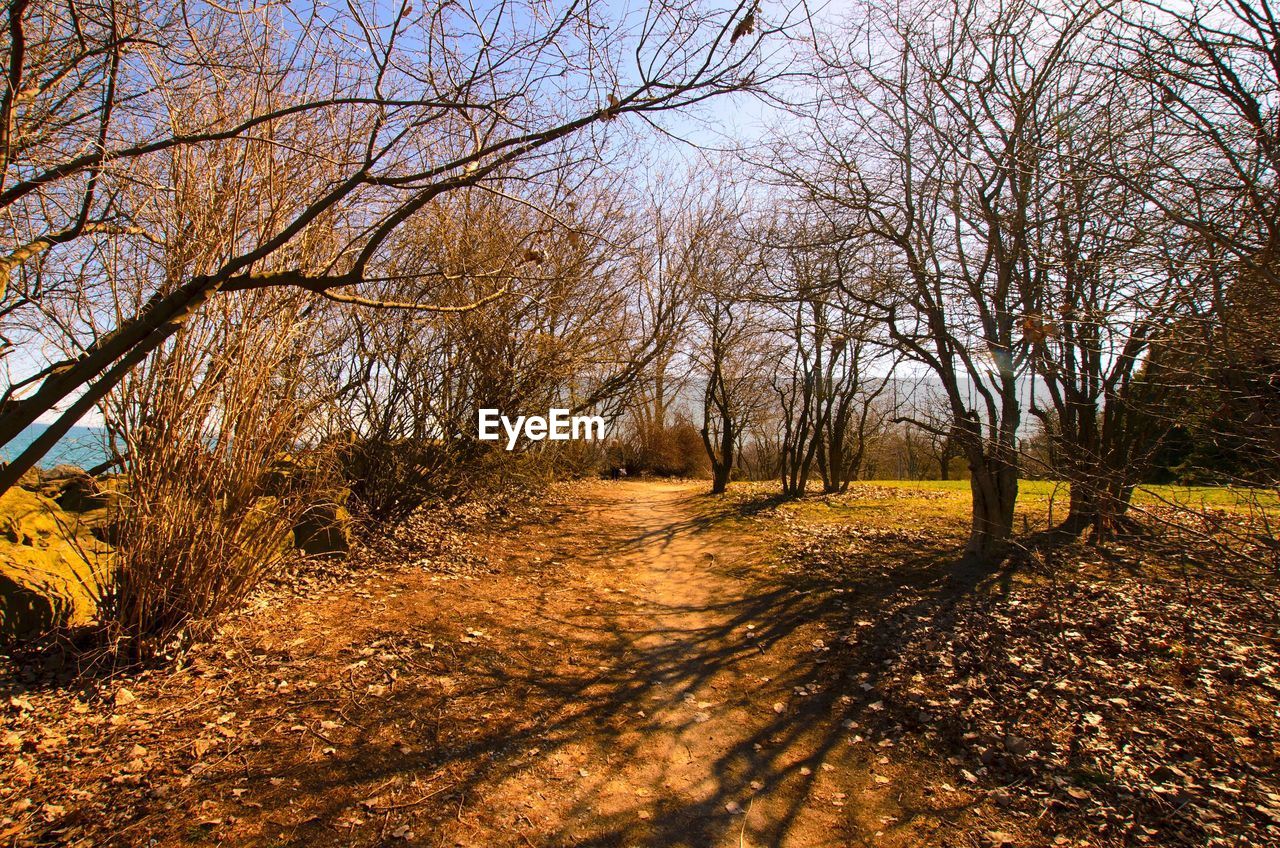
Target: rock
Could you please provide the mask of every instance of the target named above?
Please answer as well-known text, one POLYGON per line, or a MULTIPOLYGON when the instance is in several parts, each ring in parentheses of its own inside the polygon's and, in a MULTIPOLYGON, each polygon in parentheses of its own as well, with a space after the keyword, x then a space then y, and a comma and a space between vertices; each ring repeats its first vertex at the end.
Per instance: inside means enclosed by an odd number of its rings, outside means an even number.
POLYGON ((102 490, 96 481, 86 473, 80 475, 66 478, 61 491, 56 498, 57 503, 62 509, 72 512, 85 512, 106 506, 108 493, 102 490))
POLYGON ((77 466, 69 464, 59 464, 50 469, 42 474, 43 481, 46 483, 59 481, 80 476, 88 476, 85 470, 77 466))
POLYGON ((110 492, 86 471, 74 465, 62 464, 48 470, 32 469, 25 473, 18 482, 18 487, 55 501, 65 510, 72 512, 85 512, 106 506, 110 492))
POLYGON ((268 465, 261 481, 262 491, 266 496, 284 499, 293 499, 306 493, 324 492, 323 497, 331 499, 340 504, 345 504, 350 492, 342 484, 330 462, 330 455, 323 450, 295 454, 280 453, 268 465))
POLYGON ((296 457, 289 454, 282 454, 272 460, 262 479, 263 490, 268 497, 283 498, 293 495, 300 487, 305 485, 312 471, 300 465, 296 457))
POLYGON ((98 545, 75 518, 61 511, 53 501, 21 488, 14 488, 0 496, 0 641, 37 637, 55 628, 83 624, 92 618, 104 584, 96 560, 98 545))
POLYGON ((27 470, 19 479, 16 485, 21 488, 31 491, 38 491, 43 483, 43 475, 40 468, 36 467, 27 470))
POLYGON ((287 520, 282 520, 279 514, 280 505, 277 498, 268 496, 260 498, 255 502, 253 509, 246 517, 246 530, 251 534, 270 534, 273 540, 272 551, 275 557, 285 557, 294 551, 294 531, 287 520))
POLYGON ((5 543, 0 546, 0 641, 35 638, 56 628, 86 624, 94 614, 101 581, 93 572, 93 566, 78 554, 72 545, 62 543, 50 548, 32 548, 5 543))
POLYGON ((42 546, 51 540, 61 538, 65 535, 68 522, 56 504, 49 499, 24 489, 14 488, 0 496, 0 539, 18 545, 30 547, 42 546))
POLYGON ((333 501, 314 504, 307 509, 294 528, 294 542, 299 549, 309 556, 338 556, 346 554, 350 548, 354 522, 350 513, 343 504, 333 501))

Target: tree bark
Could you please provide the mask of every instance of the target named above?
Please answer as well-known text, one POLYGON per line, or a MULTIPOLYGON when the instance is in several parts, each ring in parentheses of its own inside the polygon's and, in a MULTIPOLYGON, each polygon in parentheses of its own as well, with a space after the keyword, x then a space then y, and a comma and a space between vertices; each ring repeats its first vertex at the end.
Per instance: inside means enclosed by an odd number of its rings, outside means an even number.
POLYGON ((712 440, 709 426, 704 426, 701 433, 712 469, 713 477, 711 494, 722 494, 726 491, 735 461, 735 447, 737 435, 730 416, 725 414, 722 421, 722 428, 718 452, 712 440))
POLYGON ((1089 531, 1089 541, 1095 543, 1104 542, 1113 537, 1125 521, 1134 487, 1124 479, 1124 475, 1116 472, 1106 473, 1100 471, 1097 475, 1080 475, 1070 480, 1070 488, 1068 516, 1059 529, 1074 536, 1089 531))
POLYGON ((1014 527, 1014 510, 1018 489, 1017 465, 1000 455, 992 456, 982 451, 980 446, 969 449, 970 482, 973 501, 970 536, 965 548, 965 555, 984 563, 995 563, 1007 554, 1014 527))

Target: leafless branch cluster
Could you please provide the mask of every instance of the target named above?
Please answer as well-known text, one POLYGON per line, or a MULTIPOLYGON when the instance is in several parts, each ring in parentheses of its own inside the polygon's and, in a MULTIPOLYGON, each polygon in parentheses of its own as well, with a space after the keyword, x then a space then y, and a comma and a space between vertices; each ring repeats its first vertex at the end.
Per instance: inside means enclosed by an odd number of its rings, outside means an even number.
POLYGON ((782 141, 766 168, 794 205, 820 224, 810 240, 831 256, 829 273, 845 301, 840 311, 875 320, 891 347, 940 385, 950 415, 925 428, 956 447, 968 464, 974 500, 970 554, 998 556, 1010 541, 1019 474, 1031 471, 1020 445, 1030 424, 1047 434, 1054 472, 1071 483, 1069 528, 1105 536, 1123 522, 1133 491, 1192 429, 1211 442, 1230 433, 1186 403, 1189 396, 1249 415, 1251 434, 1237 430, 1235 454, 1261 480, 1276 480, 1276 277, 1272 261, 1277 174, 1274 150, 1280 79, 1275 53, 1276 19, 1268 3, 1234 2, 1208 8, 947 0, 907 4, 870 4, 812 41, 811 56, 816 95, 797 107, 806 129, 782 141))
POLYGON ((8 487, 129 372, 214 298, 239 291, 294 289, 355 307, 392 307, 437 313, 470 309, 505 293, 505 275, 529 259, 526 232, 476 272, 485 285, 467 303, 448 300, 440 256, 412 269, 404 265, 445 196, 494 191, 527 203, 569 168, 598 158, 608 125, 633 115, 646 118, 759 84, 759 42, 778 30, 762 24, 731 39, 749 6, 656 3, 638 13, 615 13, 592 4, 494 3, 484 9, 451 3, 385 6, 264 4, 233 8, 211 2, 47 2, 10 3, 2 61, 9 71, 0 109, 0 209, 4 210, 3 301, 10 378, 0 403, 0 442, 8 442, 42 416, 59 415, 44 439, 0 470, 0 488, 8 487), (48 358, 29 353, 41 343, 62 353, 48 358), (391 282, 401 295, 391 301, 378 290, 391 282))

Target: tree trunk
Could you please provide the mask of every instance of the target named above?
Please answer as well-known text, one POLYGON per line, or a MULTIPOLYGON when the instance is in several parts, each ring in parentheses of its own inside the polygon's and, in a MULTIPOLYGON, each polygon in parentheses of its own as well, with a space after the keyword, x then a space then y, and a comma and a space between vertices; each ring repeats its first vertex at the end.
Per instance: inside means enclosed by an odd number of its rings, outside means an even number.
POLYGON ((842 440, 839 435, 833 430, 831 434, 829 445, 826 451, 826 466, 823 474, 824 494, 834 494, 842 492, 843 475, 845 460, 842 440))
POLYGON ((723 494, 726 490, 736 458, 735 453, 735 446, 737 442, 737 427, 733 418, 731 409, 727 404, 715 403, 720 415, 720 433, 718 450, 711 437, 711 406, 709 401, 704 413, 704 425, 701 431, 702 440, 711 465, 713 477, 711 494, 723 494))
POLYGON ((1093 523, 1096 514, 1097 500, 1094 492, 1088 483, 1078 480, 1070 480, 1068 515, 1060 528, 1064 532, 1076 536, 1093 523))
POLYGON ((63 437, 113 388, 138 364, 178 329, 178 323, 171 323, 161 327, 137 345, 96 380, 52 423, 16 457, 11 462, 0 467, 0 495, 14 486, 23 475, 37 464, 59 440, 63 437))
POLYGON ((1107 473, 1098 474, 1071 480, 1068 515, 1060 529, 1075 536, 1087 530, 1092 543, 1103 542, 1113 537, 1124 523, 1134 487, 1125 481, 1123 475, 1115 472, 1107 473))
POLYGON ((725 463, 718 463, 713 468, 713 478, 711 494, 723 494, 727 489, 727 485, 731 475, 732 466, 725 463))
POLYGON ((973 501, 970 536, 964 554, 984 563, 991 563, 1001 560, 1007 553, 1013 531, 1015 506, 1018 488, 1017 464, 999 456, 987 456, 979 446, 969 450, 970 480, 973 501))
POLYGON ((735 461, 735 453, 736 433, 732 425, 732 420, 726 414, 723 424, 719 457, 713 456, 711 460, 713 472, 712 494, 722 494, 726 491, 735 461))

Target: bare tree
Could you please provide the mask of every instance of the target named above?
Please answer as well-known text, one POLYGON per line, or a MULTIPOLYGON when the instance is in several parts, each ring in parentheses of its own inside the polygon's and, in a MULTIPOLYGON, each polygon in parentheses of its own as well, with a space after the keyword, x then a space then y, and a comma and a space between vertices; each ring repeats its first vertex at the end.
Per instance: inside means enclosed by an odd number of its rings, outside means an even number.
POLYGON ((1197 269, 1205 282, 1160 356, 1166 379, 1182 398, 1195 397, 1196 403, 1174 405, 1195 432, 1205 454, 1234 454, 1234 461, 1208 461, 1203 476, 1254 485, 1280 477, 1280 342, 1276 341, 1280 318, 1280 263, 1280 127, 1275 120, 1280 94, 1280 67, 1275 48, 1280 35, 1280 10, 1268 0, 1230 0, 1213 4, 1146 3, 1114 39, 1121 49, 1115 68, 1144 91, 1158 123, 1162 152, 1153 181, 1132 181, 1129 187, 1172 226, 1185 230, 1182 249, 1187 267, 1197 269))
POLYGON ((1088 528, 1096 539, 1106 538, 1125 515, 1134 486, 1145 476, 1167 430, 1153 414, 1171 387, 1154 379, 1149 357, 1176 342, 1177 326, 1194 310, 1207 278, 1185 243, 1186 227, 1163 223, 1146 202, 1163 160, 1159 122, 1154 120, 1146 89, 1110 72, 1118 52, 1111 46, 1117 22, 1104 18, 1106 26, 1077 49, 1055 80, 1053 98, 1046 98, 1046 116, 1057 129, 1043 167, 1036 172, 1030 216, 1043 223, 1034 229, 1029 250, 1037 270, 1020 281, 1021 334, 1030 348, 1033 385, 1027 405, 1053 443, 1058 469, 1070 483, 1070 508, 1064 527, 1073 533, 1088 528))
POLYGON ((951 461, 961 455, 952 433, 952 419, 949 402, 929 385, 923 385, 918 382, 907 386, 908 397, 901 402, 903 406, 896 421, 919 433, 922 439, 921 450, 938 467, 938 480, 947 481, 951 476, 950 469, 951 461))
POLYGON ((885 393, 894 376, 892 353, 878 334, 876 324, 850 305, 836 304, 834 330, 821 383, 818 404, 819 445, 816 457, 825 493, 844 493, 861 469, 869 440, 892 418, 894 411, 887 406, 885 393))
POLYGON ((1035 283, 1033 202, 1055 127, 1051 114, 1056 82, 1078 37, 1090 23, 1090 12, 1066 9, 1051 12, 1021 0, 984 4, 961 0, 918 7, 874 6, 837 41, 818 43, 816 53, 825 94, 810 111, 810 137, 797 145, 813 166, 798 168, 781 159, 773 167, 794 186, 799 197, 822 209, 837 238, 844 238, 843 262, 872 270, 842 277, 858 286, 845 292, 881 318, 895 346, 934 372, 950 405, 954 437, 969 463, 973 508, 967 553, 983 560, 1002 556, 1012 533, 1018 474, 1017 435, 1023 412, 1022 390, 1031 352, 1021 329, 1022 300, 1035 283))
MULTIPOLYGON (((1119 9, 1112 12, 1123 19, 1112 40, 1122 48, 1110 67, 1133 82, 1158 116, 1162 155, 1156 179, 1135 181, 1132 186, 1152 208, 1160 210, 1169 220, 1190 230, 1219 262, 1233 261, 1274 283, 1280 278, 1274 259, 1280 247, 1280 128, 1274 118, 1280 87, 1280 69, 1275 46, 1280 37, 1280 10, 1268 0, 1227 0, 1218 4, 1144 2, 1145 15, 1119 9)), ((1123 148, 1127 155, 1146 138, 1141 135, 1123 148)))
POLYGON ((692 282, 695 323, 692 358, 703 386, 701 436, 712 468, 712 494, 723 493, 737 464, 743 437, 770 398, 763 376, 768 371, 773 350, 767 336, 764 308, 750 297, 757 269, 750 244, 737 229, 737 220, 742 214, 722 199, 697 215, 697 226, 691 231, 692 257, 688 270, 692 282))
POLYGON ((827 363, 834 334, 829 324, 832 313, 827 300, 833 286, 825 259, 813 251, 783 248, 775 253, 781 258, 770 265, 768 287, 775 310, 781 355, 770 379, 779 405, 779 474, 784 494, 793 497, 804 496, 823 439, 824 379, 829 369, 827 363))
POLYGON ((10 3, 3 57, 9 75, 0 103, 1 209, 5 210, 3 311, 11 332, 50 331, 49 308, 60 297, 79 322, 53 321, 57 333, 71 336, 71 356, 17 369, 0 401, 0 444, 8 442, 42 415, 59 409, 55 425, 0 473, 0 490, 8 487, 117 382, 219 293, 289 287, 361 308, 393 306, 441 312, 471 309, 504 293, 496 287, 471 304, 437 305, 431 275, 422 278, 415 298, 390 305, 367 291, 395 274, 396 243, 439 198, 458 190, 511 179, 538 180, 561 164, 594 156, 590 131, 632 114, 652 115, 753 86, 766 74, 753 47, 772 32, 750 3, 718 8, 655 4, 646 16, 613 20, 595 4, 571 4, 555 14, 505 1, 483 14, 459 5, 317 8, 305 19, 281 3, 232 11, 216 3, 44 2, 10 3), (166 238, 151 227, 151 198, 175 185, 174 164, 192 153, 231 178, 251 159, 266 160, 259 186, 226 185, 234 199, 222 224, 237 236, 224 250, 178 275, 161 274, 138 308, 108 317, 92 304, 105 285, 92 257, 105 250, 146 251, 166 238))

